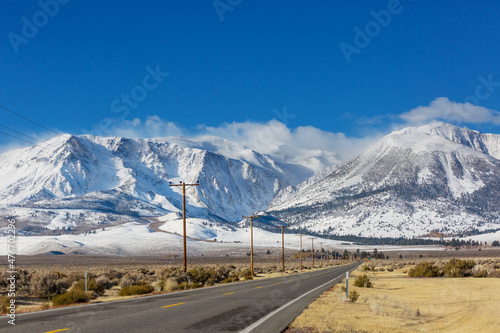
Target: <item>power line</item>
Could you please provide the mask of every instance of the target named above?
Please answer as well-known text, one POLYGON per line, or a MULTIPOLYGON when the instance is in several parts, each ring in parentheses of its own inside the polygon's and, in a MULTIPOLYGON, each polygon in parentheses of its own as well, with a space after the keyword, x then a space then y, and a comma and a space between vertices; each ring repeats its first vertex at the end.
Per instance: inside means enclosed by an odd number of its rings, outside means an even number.
MULTIPOLYGON (((67 133, 62 133, 51 129, 45 126, 18 113, 13 111, 10 109, 0 105, 0 109, 1 108, 17 116, 38 126, 45 129, 58 135, 67 135, 72 136, 67 133)), ((94 151, 109 157, 114 159, 116 156, 92 147, 93 146, 87 145, 79 140, 82 145, 94 151)), ((22 135, 49 145, 55 146, 46 142, 37 139, 25 134, 9 128, 2 126, 3 127, 22 135)), ((0 132, 9 136, 28 143, 32 145, 36 146, 38 145, 23 139, 14 136, 4 132, 0 132)), ((112 168, 112 170, 116 170, 115 166, 100 161, 100 163, 107 166, 112 168)), ((140 162, 139 160, 134 169, 135 169, 140 162)), ((39 146, 43 149, 44 147, 39 146)))
POLYGON ((21 138, 15 136, 2 131, 0 131, 0 133, 1 133, 5 135, 9 136, 18 140, 23 141, 32 145, 37 145, 33 143, 21 138))
MULTIPOLYGON (((71 134, 63 133, 59 132, 55 130, 53 130, 41 124, 40 123, 30 119, 16 112, 12 111, 12 110, 1 105, 0 104, 0 108, 1 108, 19 117, 36 125, 40 127, 58 135, 69 135, 71 134)), ((92 150, 93 150, 100 153, 112 158, 116 157, 112 155, 111 155, 87 145, 85 146, 92 150)), ((20 133, 18 133, 28 137, 30 136, 20 133)), ((40 140, 34 139, 38 141, 40 140)))
POLYGON ((54 133, 60 135, 64 134, 59 132, 58 132, 47 127, 37 122, 30 119, 15 112, 1 105, 0 104, 0 108, 1 108, 15 115, 32 123, 38 126, 54 133))
POLYGON ((57 147, 47 142, 36 138, 18 131, 3 125, 0 125, 0 127, 7 129, 18 134, 22 135, 31 139, 39 142, 42 143, 55 147, 57 147))
MULTIPOLYGON (((47 148, 40 145, 42 143, 53 146, 53 147, 57 148, 57 146, 51 144, 32 137, 18 131, 14 130, 2 125, 0 125, 0 127, 6 128, 24 136, 29 137, 35 140, 40 141, 40 143, 38 144, 32 142, 18 137, 10 134, 3 131, 0 131, 0 133, 8 136, 13 138, 27 143, 33 146, 32 147, 32 148, 37 146, 42 149, 49 151, 49 152, 53 152, 53 150, 47 148)), ((115 171, 116 171, 116 168, 110 164, 104 163, 101 161, 99 161, 101 165, 101 167, 115 171)))

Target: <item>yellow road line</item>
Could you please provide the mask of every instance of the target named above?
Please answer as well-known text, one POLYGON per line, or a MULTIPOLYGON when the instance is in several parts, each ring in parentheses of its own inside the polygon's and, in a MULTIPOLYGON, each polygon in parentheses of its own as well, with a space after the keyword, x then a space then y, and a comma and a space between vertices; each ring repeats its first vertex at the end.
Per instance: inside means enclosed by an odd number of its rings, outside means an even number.
POLYGON ((228 295, 236 293, 234 292, 230 292, 228 293, 222 294, 224 295, 228 295))
POLYGON ((185 302, 181 302, 183 303, 178 303, 170 305, 164 306, 161 308, 166 308, 175 306, 185 304, 185 302))
POLYGON ((264 287, 262 286, 257 286, 259 287, 255 287, 255 289, 264 287))
POLYGON ((280 284, 282 282, 278 282, 275 284, 280 284))
POLYGON ((63 328, 65 329, 61 329, 45 332, 46 333, 53 333, 65 331, 70 329, 68 328, 63 328))

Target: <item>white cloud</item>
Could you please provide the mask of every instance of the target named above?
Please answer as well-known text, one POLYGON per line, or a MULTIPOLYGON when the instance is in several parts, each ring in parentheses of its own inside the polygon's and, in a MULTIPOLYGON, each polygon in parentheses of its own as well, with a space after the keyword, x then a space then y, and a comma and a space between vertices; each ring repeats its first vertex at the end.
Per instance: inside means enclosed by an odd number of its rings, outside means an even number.
POLYGON ((283 158, 292 161, 302 160, 315 157, 321 160, 323 164, 328 165, 334 161, 345 161, 366 149, 368 145, 374 142, 374 138, 382 135, 374 135, 367 138, 360 138, 348 137, 343 133, 328 132, 311 126, 302 126, 292 129, 283 123, 274 119, 267 122, 241 122, 225 123, 218 126, 207 126, 202 124, 193 130, 183 129, 172 122, 163 120, 157 115, 147 117, 145 121, 136 118, 132 120, 113 119, 107 118, 94 128, 92 134, 102 136, 118 136, 134 138, 145 138, 175 136, 194 137, 209 135, 221 137, 240 144, 261 153, 283 158))
POLYGON ((401 114, 399 117, 407 123, 407 125, 420 125, 429 123, 435 120, 440 120, 449 122, 468 123, 487 123, 500 124, 500 112, 469 103, 459 103, 450 101, 447 97, 438 97, 428 105, 430 106, 420 106, 408 112, 401 114))
POLYGON ((107 137, 111 136, 115 136, 133 138, 151 138, 156 137, 179 136, 183 136, 183 131, 172 122, 162 120, 161 118, 155 115, 156 116, 148 116, 144 122, 138 118, 134 118, 133 120, 128 120, 113 118, 106 118, 96 125, 91 132, 94 135, 107 137))

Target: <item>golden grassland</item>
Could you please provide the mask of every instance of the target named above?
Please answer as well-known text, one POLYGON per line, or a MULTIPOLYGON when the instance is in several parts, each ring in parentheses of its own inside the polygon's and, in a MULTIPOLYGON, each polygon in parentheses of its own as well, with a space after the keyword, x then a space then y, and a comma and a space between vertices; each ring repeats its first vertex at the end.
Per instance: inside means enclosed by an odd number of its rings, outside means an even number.
MULTIPOLYGON (((345 281, 326 292, 294 320, 287 332, 291 333, 312 332, 500 332, 500 278, 476 278, 472 277, 460 278, 407 278, 407 271, 418 262, 403 262, 395 260, 390 263, 384 262, 387 268, 373 267, 375 263, 370 263, 375 270, 362 271, 363 267, 351 273, 349 281, 349 291, 354 290, 360 294, 356 302, 347 302, 343 288, 345 281), (373 283, 373 288, 362 288, 354 287, 355 277, 365 273, 373 283)), ((475 258, 481 268, 494 269, 499 267, 500 263, 499 259, 475 258)))

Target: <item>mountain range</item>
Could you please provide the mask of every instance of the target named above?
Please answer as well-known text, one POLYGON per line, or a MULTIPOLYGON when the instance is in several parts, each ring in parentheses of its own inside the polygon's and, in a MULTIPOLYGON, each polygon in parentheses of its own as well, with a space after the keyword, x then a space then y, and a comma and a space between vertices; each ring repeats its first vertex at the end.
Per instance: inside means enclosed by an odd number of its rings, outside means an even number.
POLYGON ((498 229, 500 220, 500 135, 482 133, 444 123, 433 123, 425 126, 408 128, 389 134, 360 155, 342 164, 332 152, 312 151, 303 159, 287 159, 285 154, 265 155, 220 137, 134 139, 111 137, 61 135, 39 145, 10 151, 0 155, 0 216, 16 218, 24 224, 26 234, 56 229, 83 231, 135 221, 148 223, 155 218, 182 211, 181 189, 170 184, 199 182, 200 186, 188 186, 187 191, 187 212, 190 217, 223 223, 238 223, 243 215, 261 211, 270 224, 285 223, 295 228, 328 235, 351 235, 375 237, 410 237, 426 235, 433 231, 452 234, 476 230, 498 229))

